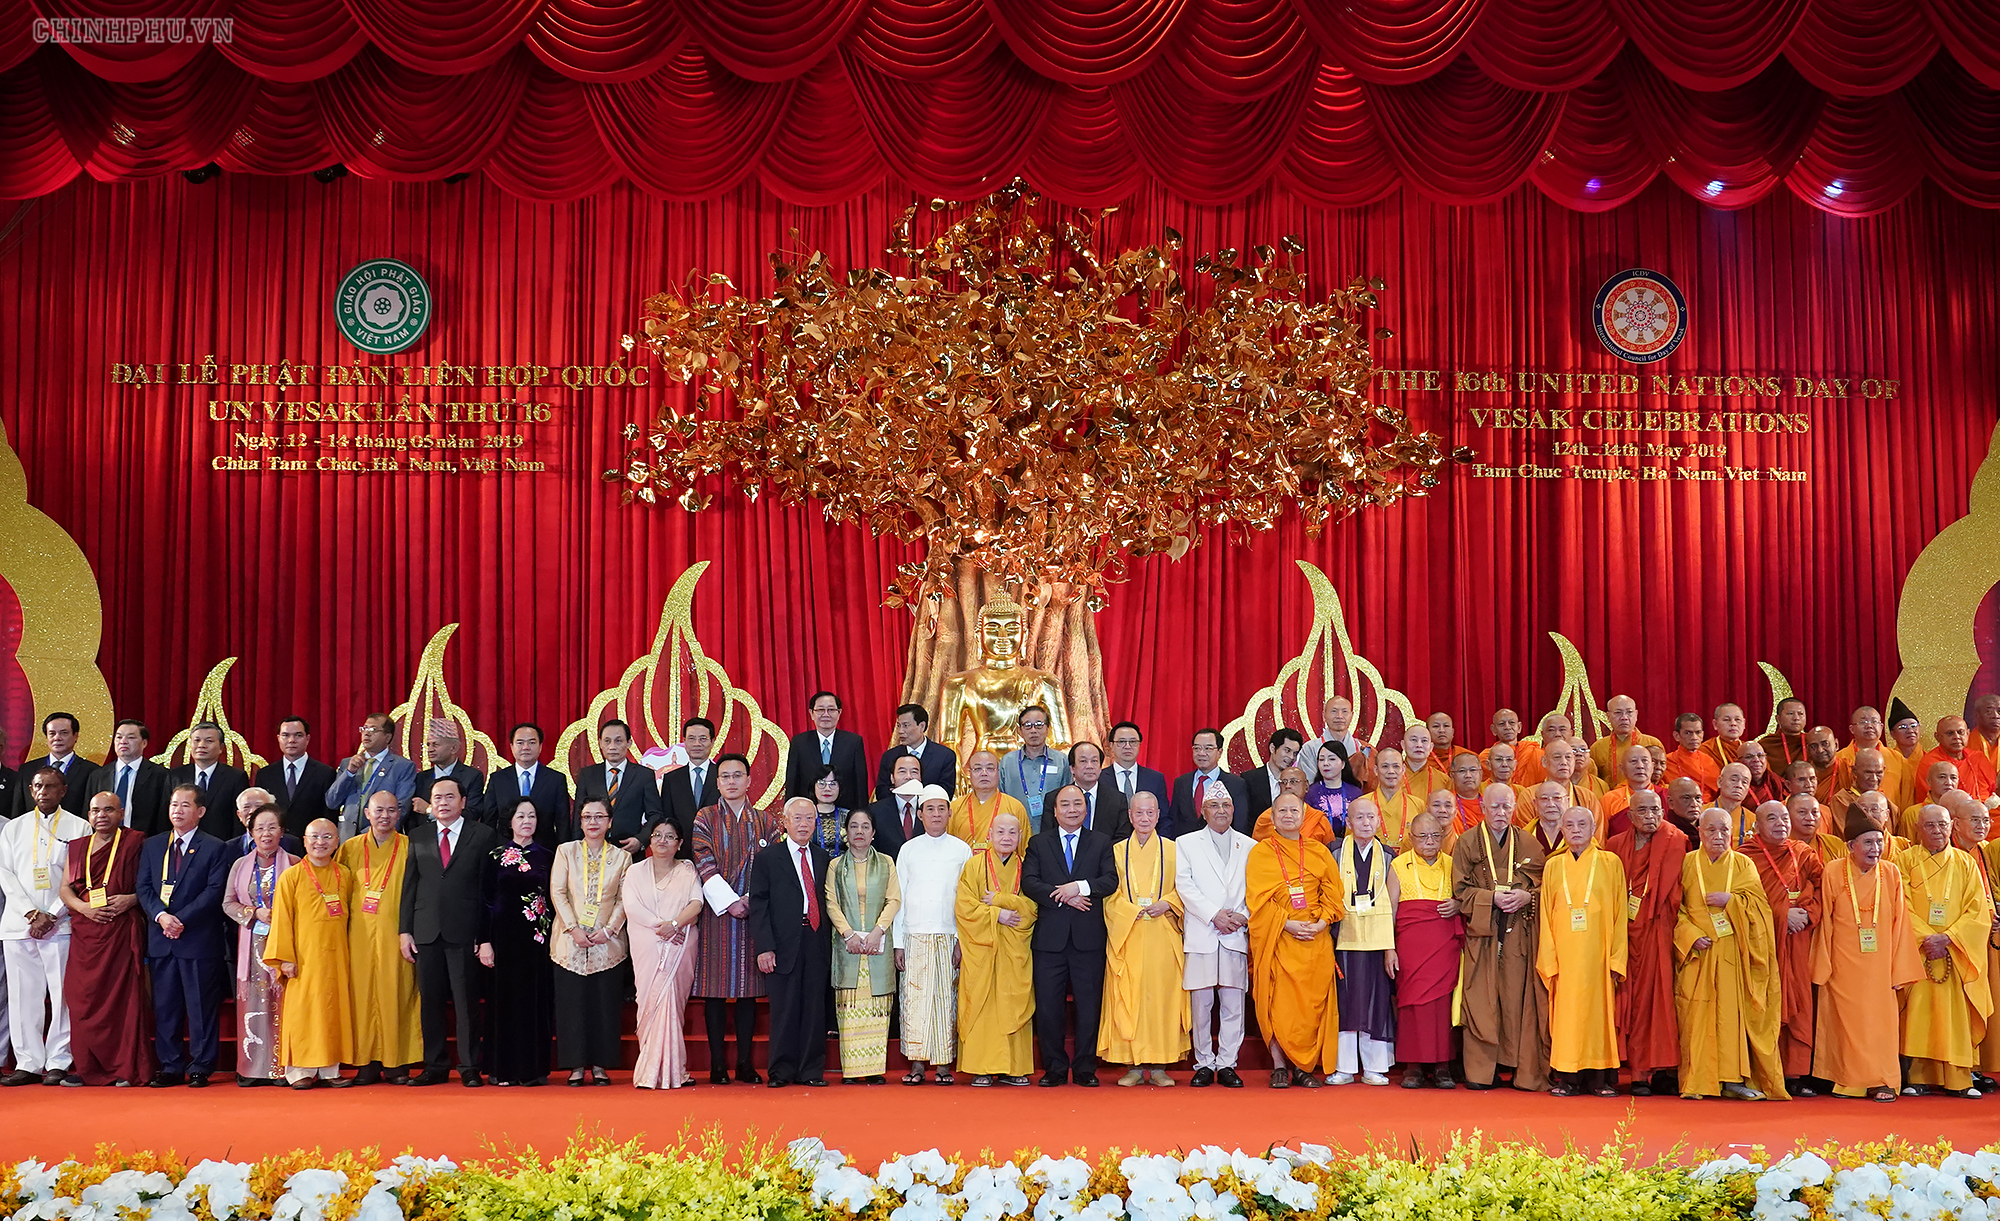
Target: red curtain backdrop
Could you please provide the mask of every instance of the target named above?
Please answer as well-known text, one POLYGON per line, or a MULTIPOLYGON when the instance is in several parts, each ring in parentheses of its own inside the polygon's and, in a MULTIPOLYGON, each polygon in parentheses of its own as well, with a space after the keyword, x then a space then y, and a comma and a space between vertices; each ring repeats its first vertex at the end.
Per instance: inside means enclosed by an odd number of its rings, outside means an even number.
MULTIPOLYGON (((895 185, 832 207, 799 207, 752 183, 706 204, 667 204, 626 185, 560 205, 530 203, 479 177, 455 185, 226 177, 216 182, 76 183, 16 214, 0 253, 0 414, 26 466, 32 501, 74 534, 95 568, 105 603, 104 668, 118 709, 166 729, 186 724, 201 676, 223 656, 242 657, 226 688, 231 715, 266 753, 281 715, 312 717, 321 754, 346 751, 357 716, 404 698, 422 645, 446 622, 463 623, 449 654, 452 692, 496 738, 516 719, 538 718, 553 734, 647 649, 669 584, 693 561, 712 561, 694 606, 701 641, 789 729, 816 687, 839 689, 874 750, 886 741, 912 619, 877 602, 903 547, 825 524, 817 507, 753 503, 727 488, 706 514, 625 506, 597 474, 615 461, 624 424, 645 420, 670 390, 557 392, 533 454, 556 468, 544 476, 229 475, 208 469, 231 430, 206 418, 207 390, 112 386, 110 362, 355 360, 331 323, 334 284, 364 257, 402 257, 429 278, 438 306, 427 338, 389 364, 606 363, 647 296, 699 267, 759 292, 789 228, 841 266, 872 265, 911 190, 895 185)), ((1202 206, 1141 189, 1107 225, 1108 245, 1149 242, 1171 224, 1196 252, 1302 234, 1316 283, 1379 272, 1386 279, 1384 368, 1633 370, 1602 351, 1586 319, 1596 287, 1619 268, 1650 266, 1676 279, 1690 297, 1690 338, 1654 371, 1897 378, 1897 399, 1782 402, 1811 417, 1807 434, 1719 437, 1498 432, 1472 425, 1471 407, 1587 405, 1583 397, 1384 393, 1489 462, 1548 461, 1549 441, 1726 441, 1732 464, 1807 469, 1808 484, 1486 480, 1455 469, 1436 494, 1307 538, 1296 522, 1239 546, 1214 537, 1180 562, 1145 560, 1097 618, 1112 708, 1146 723, 1154 763, 1176 769, 1195 727, 1229 721, 1303 644, 1312 610, 1295 558, 1327 570, 1345 599, 1357 647, 1425 712, 1442 708, 1480 727, 1499 703, 1538 713, 1556 701, 1563 671, 1547 631, 1576 641, 1602 699, 1630 691, 1656 734, 1681 710, 1742 698, 1759 724, 1769 709, 1758 660, 1776 663, 1827 722, 1885 694, 1898 671, 1894 613, 1902 574, 1936 530, 1959 517, 1996 416, 2000 219, 1926 186, 1880 217, 1840 219, 1781 192, 1735 212, 1712 209, 1657 183, 1618 211, 1578 213, 1528 189, 1481 208, 1446 208, 1411 192, 1348 210, 1267 188, 1232 206, 1202 206)), ((1680 410, 1697 403, 1647 393, 1626 405, 1680 410)), ((1702 410, 1769 409, 1772 402, 1707 398, 1702 410)))
POLYGON ((339 163, 362 175, 413 182, 481 169, 509 193, 542 202, 581 199, 622 178, 665 201, 703 201, 753 182, 786 202, 823 205, 897 182, 940 197, 978 194, 1023 173, 1066 200, 1107 203, 1150 181, 1201 203, 1227 203, 1269 185, 1326 206, 1371 203, 1400 185, 1445 204, 1491 203, 1529 186, 1567 207, 1596 212, 1630 201, 1658 176, 1715 207, 1744 207, 1782 188, 1828 213, 1862 217, 1892 207, 1925 178, 1974 206, 2000 207, 2000 15, 1987 0, 1135 0, 215 0, 0 0, 0 197, 36 197, 73 180, 153 177, 214 162, 229 170, 287 175, 339 163), (51 20, 152 16, 230 20, 229 41, 49 41, 93 32, 51 20))

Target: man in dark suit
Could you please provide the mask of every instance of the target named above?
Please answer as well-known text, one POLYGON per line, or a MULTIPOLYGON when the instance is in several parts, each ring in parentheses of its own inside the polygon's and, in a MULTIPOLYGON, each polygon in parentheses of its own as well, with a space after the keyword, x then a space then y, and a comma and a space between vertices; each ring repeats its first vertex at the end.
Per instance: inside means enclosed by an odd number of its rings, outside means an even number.
POLYGON ((680 830, 680 856, 691 857, 693 820, 697 812, 719 801, 716 775, 717 767, 711 756, 714 746, 715 725, 705 717, 691 717, 682 727, 682 745, 688 756, 687 766, 666 773, 661 794, 665 810, 680 830))
POLYGON ((97 765, 76 751, 81 722, 72 713, 56 712, 46 717, 42 725, 46 748, 46 755, 26 760, 18 771, 18 780, 14 783, 9 817, 17 817, 35 807, 28 783, 36 773, 44 768, 53 768, 64 776, 65 791, 60 807, 81 818, 87 813, 90 781, 97 765))
POLYGON ((446 718, 432 718, 427 726, 425 749, 429 765, 417 774, 405 830, 429 813, 429 797, 432 785, 438 779, 448 778, 456 780, 465 799, 464 810, 477 810, 482 806, 486 774, 462 760, 462 740, 458 727, 446 718))
POLYGON ((920 777, 920 760, 914 756, 906 755, 894 761, 891 772, 892 790, 889 796, 868 806, 874 829, 873 847, 895 860, 906 840, 925 834, 917 807, 917 796, 923 787, 920 777))
POLYGON ((1234 807, 1233 824, 1237 830, 1250 835, 1255 824, 1254 816, 1250 815, 1248 793, 1242 778, 1221 768, 1222 742, 1220 732, 1213 728, 1202 728, 1193 737, 1192 752, 1195 770, 1175 778, 1171 804, 1159 833, 1171 838, 1199 829, 1203 824, 1203 808, 1208 788, 1219 783, 1230 793, 1234 807))
POLYGON ((448 1080, 450 1067, 445 1012, 448 1003, 455 1012, 458 1068, 463 1086, 483 1086, 479 1070, 479 947, 486 942, 486 908, 482 893, 482 864, 500 840, 493 828, 463 818, 463 798, 454 780, 446 777, 433 783, 430 822, 411 831, 399 922, 402 953, 416 965, 425 1056, 424 1071, 411 1077, 411 1085, 434 1085, 448 1080))
MULTIPOLYGON (((1296 729, 1281 726, 1267 739, 1267 762, 1242 774, 1250 810, 1249 817, 1253 827, 1258 817, 1270 809, 1278 791, 1279 777, 1284 770, 1293 766, 1304 743, 1304 736, 1296 729)), ((1308 788, 1313 778, 1308 777, 1308 788)))
POLYGON ((1038 915, 1032 935, 1036 1030, 1044 1070, 1041 1086, 1059 1086, 1071 1075, 1078 1086, 1096 1087, 1097 1042, 1105 967, 1106 929, 1101 901, 1119 885, 1109 835, 1083 828, 1087 803, 1083 791, 1071 783, 1056 793, 1055 822, 1031 838, 1023 866, 1021 892, 1037 902, 1038 915), (1076 1042, 1074 1057, 1066 1047, 1068 997, 1074 997, 1076 1042))
MULTIPOLYGON (((1133 831, 1128 814, 1128 802, 1102 770, 1103 752, 1094 742, 1082 741, 1072 745, 1067 755, 1074 784, 1083 791, 1086 799, 1085 828, 1106 833, 1115 842, 1128 838, 1133 831)), ((1050 793, 1045 797, 1040 826, 1052 826, 1058 793, 1050 793)))
POLYGON ((835 768, 840 787, 836 801, 840 808, 847 809, 866 804, 869 791, 863 739, 857 733, 837 728, 843 706, 839 697, 831 691, 818 691, 808 704, 815 727, 792 738, 787 762, 785 792, 787 797, 815 798, 814 786, 821 770, 829 765, 835 768))
POLYGON ((224 761, 224 740, 222 730, 214 722, 201 722, 191 728, 188 741, 189 762, 171 770, 173 784, 193 784, 201 794, 201 830, 219 840, 238 834, 240 826, 236 813, 236 800, 249 785, 248 774, 224 761))
MULTIPOLYGON (((1153 792, 1165 811, 1169 800, 1169 789, 1166 777, 1160 771, 1138 764, 1138 757, 1143 740, 1142 731, 1134 722, 1122 721, 1113 726, 1109 737, 1111 758, 1105 770, 1114 785, 1125 798, 1128 806, 1137 792, 1153 792)), ((1164 835, 1170 834, 1170 828, 1164 824, 1157 830, 1164 835)))
POLYGON ((124 810, 124 824, 149 837, 167 833, 169 826, 167 812, 168 798, 172 785, 168 770, 145 756, 151 738, 147 726, 138 720, 127 718, 117 722, 113 735, 113 756, 92 775, 88 785, 91 797, 101 792, 111 792, 119 797, 124 810))
POLYGON ((788 799, 782 819, 787 838, 760 850, 753 859, 749 888, 750 922, 758 970, 765 975, 770 1004, 768 1044, 769 1086, 775 1089, 792 1083, 824 1087, 825 1046, 828 1029, 832 924, 823 909, 824 884, 831 858, 814 839, 818 812, 811 798, 788 799))
POLYGON ((913 756, 920 760, 920 783, 938 785, 956 797, 957 756, 953 748, 928 740, 929 715, 922 705, 911 703, 898 707, 895 728, 897 743, 884 752, 879 763, 876 790, 877 798, 887 798, 895 786, 892 776, 893 763, 902 757, 913 756))
POLYGON ((644 853, 641 831, 647 820, 662 813, 661 796, 654 771, 630 757, 631 728, 621 720, 608 721, 599 731, 599 749, 603 762, 587 766, 577 774, 571 825, 580 827, 580 808, 589 800, 605 800, 613 816, 608 838, 636 856, 644 853))
MULTIPOLYGON (((275 804, 275 795, 261 786, 253 785, 239 794, 236 804, 237 833, 222 842, 227 863, 232 867, 237 860, 253 851, 255 845, 249 829, 257 811, 266 805, 275 804)), ((284 833, 280 841, 280 849, 301 860, 306 854, 302 837, 284 833)), ((233 945, 225 957, 234 964, 233 945)))
POLYGON ((168 811, 170 834, 148 837, 141 847, 138 869, 138 902, 148 921, 148 961, 152 982, 159 1070, 150 1085, 206 1087, 218 1054, 220 1005, 230 989, 226 963, 234 938, 225 938, 225 930, 234 928, 221 909, 229 865, 222 843, 199 828, 204 817, 200 789, 184 782, 170 791, 168 811))
POLYGON ((538 816, 536 840, 553 849, 559 843, 574 837, 570 822, 570 793, 568 781, 562 774, 540 763, 543 735, 540 726, 525 721, 514 726, 509 740, 514 765, 497 769, 488 782, 482 802, 475 816, 498 832, 502 839, 511 838, 511 812, 523 796, 534 803, 538 816))
POLYGON ((277 735, 281 756, 259 768, 255 782, 272 795, 272 802, 284 810, 283 829, 289 836, 300 837, 311 820, 326 816, 325 794, 335 781, 334 767, 309 755, 311 727, 303 717, 291 716, 281 721, 277 735))

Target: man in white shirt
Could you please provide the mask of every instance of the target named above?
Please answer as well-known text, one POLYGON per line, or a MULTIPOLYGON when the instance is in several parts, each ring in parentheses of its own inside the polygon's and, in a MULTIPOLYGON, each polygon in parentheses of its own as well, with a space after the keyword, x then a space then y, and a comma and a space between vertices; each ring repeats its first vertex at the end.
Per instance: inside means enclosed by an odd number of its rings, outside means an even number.
POLYGON ((1243 1086, 1235 1065, 1244 1034, 1248 965, 1247 861, 1255 841, 1233 828, 1234 808, 1226 790, 1218 787, 1205 794, 1204 827, 1176 839, 1176 888, 1185 906, 1184 947, 1186 952, 1183 985, 1191 994, 1196 1071, 1190 1084, 1200 1087, 1218 1083, 1233 1089, 1243 1086))
POLYGON ((59 896, 71 840, 90 835, 88 824, 62 807, 67 788, 59 770, 44 766, 30 780, 29 791, 34 808, 0 828, 0 894, 4 895, 5 910, 0 915, 0 947, 4 952, 15 1070, 0 1079, 0 1085, 60 1084, 71 1065, 68 1013, 62 989, 69 945, 70 912, 59 896), (45 1002, 50 1016, 44 1020, 45 1002))
POLYGON ((117 722, 113 732, 113 756, 92 774, 86 786, 90 797, 108 791, 119 798, 124 826, 149 836, 164 833, 169 827, 167 815, 168 794, 171 787, 168 770, 145 756, 150 744, 150 732, 143 722, 128 717, 117 722))
POLYGON ((951 796, 939 785, 924 785, 916 804, 924 833, 904 843, 896 861, 902 901, 892 925, 892 942, 901 979, 901 1048, 911 1065, 905 1084, 922 1084, 927 1066, 936 1065, 940 1084, 953 1083, 951 1067, 956 1058, 958 945, 955 903, 960 876, 972 853, 967 843, 946 833, 951 814, 951 796))
MULTIPOLYGON (((1129 807, 1132 798, 1142 791, 1152 792, 1164 807, 1170 795, 1166 776, 1157 770, 1140 764, 1138 759, 1143 740, 1143 732, 1137 724, 1128 720, 1114 724, 1109 735, 1110 757, 1105 769, 1107 776, 1125 799, 1129 807)), ((1158 832, 1170 836, 1170 829, 1163 825, 1158 832)))
POLYGON ((1037 704, 1022 710, 1018 723, 1023 746, 1004 755, 1000 762, 1000 790, 1017 799, 1029 813, 1037 826, 1047 797, 1071 782, 1071 773, 1067 758, 1049 748, 1048 740, 1051 718, 1048 710, 1037 704))

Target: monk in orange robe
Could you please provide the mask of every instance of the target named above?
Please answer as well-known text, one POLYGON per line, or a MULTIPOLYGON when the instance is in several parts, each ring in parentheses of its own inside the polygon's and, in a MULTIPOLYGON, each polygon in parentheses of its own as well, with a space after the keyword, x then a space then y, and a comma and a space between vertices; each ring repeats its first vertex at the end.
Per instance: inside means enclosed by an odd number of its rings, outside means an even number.
POLYGON ((1451 799, 1444 826, 1445 834, 1443 851, 1448 855, 1459 836, 1479 825, 1483 820, 1483 809, 1480 799, 1483 769, 1478 757, 1466 752, 1460 752, 1453 758, 1450 770, 1451 790, 1433 790, 1428 810, 1436 812, 1438 797, 1447 796, 1451 799))
POLYGON ((1810 1097, 1816 1092, 1806 1079, 1811 1072, 1813 1032, 1812 946, 1821 922, 1820 888, 1823 863, 1812 847, 1791 838, 1792 824, 1789 807, 1785 803, 1767 802, 1757 808, 1757 835, 1743 852, 1757 867, 1774 922, 1783 1009, 1777 1049, 1789 1094, 1810 1097))
MULTIPOLYGON (((1628 695, 1616 695, 1606 704, 1606 711, 1610 721, 1610 732, 1591 744, 1589 754, 1596 776, 1613 779, 1622 775, 1622 763, 1627 752, 1635 746, 1661 746, 1658 739, 1640 732, 1637 727, 1639 714, 1636 701, 1628 695)), ((1613 828, 1605 833, 1611 834, 1622 828, 1613 828)))
POLYGON ((1921 740, 1921 721, 1898 699, 1891 699, 1889 720, 1889 749, 1897 754, 1904 774, 1914 786, 1921 777, 1920 761, 1926 753, 1921 740))
POLYGON ((1845 839, 1849 810, 1863 794, 1871 792, 1883 793, 1886 803, 1890 803, 1882 787, 1887 773, 1886 753, 1880 749, 1868 748, 1855 753, 1849 773, 1850 783, 1835 793, 1829 805, 1831 826, 1829 830, 1845 839))
MULTIPOLYGON (((1513 709, 1501 708, 1494 713, 1490 726, 1495 741, 1481 752, 1482 765, 1486 767, 1490 778, 1492 774, 1491 754, 1495 746, 1506 745, 1514 757, 1517 770, 1526 749, 1534 744, 1521 742, 1522 718, 1513 709)), ((1508 784, 1513 781, 1501 781, 1508 784)))
MULTIPOLYGON (((1909 803, 1909 796, 1901 791, 1906 787, 1903 775, 1905 768, 1901 755, 1891 750, 1884 739, 1884 723, 1880 712, 1872 706, 1863 706, 1856 709, 1850 720, 1850 742, 1835 754, 1835 776, 1832 787, 1835 797, 1844 790, 1857 787, 1853 776, 1859 755, 1865 751, 1878 751, 1882 762, 1882 777, 1876 786, 1891 797, 1892 806, 1898 809, 1909 803)), ((1844 810, 1829 800, 1837 817, 1844 810)), ((1840 834, 1838 822, 1831 830, 1840 834)))
POLYGON ((1837 770, 1836 760, 1838 749, 1835 735, 1828 726, 1814 726, 1807 732, 1805 740, 1807 759, 1812 765, 1817 778, 1815 794, 1822 805, 1829 804, 1836 789, 1835 778, 1837 770))
POLYGON ((1401 849, 1409 821, 1424 810, 1429 788, 1420 793, 1412 791, 1407 781, 1409 773, 1403 752, 1391 747, 1381 751, 1376 760, 1377 787, 1365 795, 1375 806, 1382 817, 1380 837, 1386 845, 1401 849))
POLYGON ((1426 726, 1432 740, 1432 754, 1427 766, 1437 773, 1432 787, 1450 787, 1450 764, 1461 754, 1473 754, 1455 742, 1455 723, 1447 713, 1435 712, 1427 719, 1426 726))
POLYGON ((1724 703, 1716 707, 1711 724, 1715 734, 1703 742, 1699 750, 1717 765, 1718 770, 1738 761, 1746 733, 1746 716, 1741 706, 1733 703, 1724 703))
MULTIPOLYGON (((1994 796, 1996 780, 1994 766, 1984 755, 1968 750, 1970 731, 1964 717, 1948 716, 1939 721, 1936 728, 1937 747, 1924 756, 1917 772, 1920 777, 1933 764, 1940 761, 1948 761, 1955 765, 1958 775, 1958 787, 1983 802, 1994 796)), ((1912 800, 1917 803, 1928 800, 1927 788, 1918 782, 1912 800)))
POLYGON ((1944 804, 1943 797, 1960 790, 1957 765, 1949 759, 1935 759, 1925 767, 1919 789, 1926 794, 1925 799, 1904 809, 1896 822, 1895 832, 1907 839, 1916 839, 1918 822, 1925 806, 1929 804, 1944 804))
POLYGON ((1324 845, 1302 836, 1303 804, 1286 794, 1273 803, 1274 836, 1250 849, 1246 869, 1246 904, 1250 913, 1249 937, 1252 991, 1258 1027, 1266 1036, 1274 1066, 1270 1083, 1274 1089, 1294 1084, 1313 1089, 1323 1084, 1312 1072, 1332 1063, 1337 1053, 1339 1022, 1335 993, 1335 953, 1330 927, 1345 917, 1343 883, 1333 857, 1324 845))
POLYGON ((1711 800, 1715 793, 1721 764, 1702 751, 1703 739, 1701 718, 1696 713, 1681 713, 1676 719, 1674 733, 1677 746, 1667 757, 1665 778, 1669 784, 1683 777, 1691 778, 1699 785, 1704 801, 1711 800))
POLYGON ((1587 753, 1571 741, 1560 740, 1544 746, 1542 762, 1545 783, 1553 782, 1561 787, 1566 808, 1574 806, 1585 808, 1592 813, 1594 823, 1598 821, 1601 810, 1601 800, 1596 793, 1577 779, 1576 770, 1578 760, 1587 753))
POLYGON ((1664 820, 1664 805, 1658 793, 1649 789, 1636 792, 1628 809, 1630 826, 1609 838, 1608 848, 1623 864, 1628 887, 1628 972, 1616 998, 1620 1056, 1631 1075, 1634 1096, 1677 1092, 1677 1086, 1670 1079, 1680 1059, 1674 995, 1673 937, 1682 897, 1681 860, 1690 847, 1686 835, 1664 820))
POLYGON ((1825 819, 1825 808, 1817 799, 1807 800, 1800 797, 1792 797, 1786 803, 1791 819, 1791 838, 1813 852, 1824 866, 1835 863, 1847 855, 1847 846, 1845 841, 1824 831, 1825 819))
POLYGON ((1794 695, 1780 701, 1775 710, 1776 729, 1759 739, 1769 758, 1772 769, 1781 774, 1795 762, 1807 760, 1804 741, 1809 716, 1804 701, 1794 695))
POLYGON ((1814 944, 1814 984, 1819 988, 1812 1075, 1832 1082, 1835 1095, 1894 1102, 1901 1079, 1899 1052, 1899 993, 1925 976, 1899 870, 1883 857, 1885 834, 1862 818, 1849 827, 1849 856, 1826 867, 1823 876, 1823 927, 1814 944))
POLYGON ((1515 791, 1517 808, 1526 806, 1531 803, 1532 787, 1517 783, 1516 747, 1507 743, 1495 743, 1488 751, 1484 759, 1488 783, 1498 783, 1507 785, 1515 791))
POLYGON ((1746 740, 1740 752, 1738 761, 1750 772, 1750 781, 1748 799, 1754 807, 1766 801, 1782 801, 1786 795, 1783 778, 1769 767, 1769 756, 1760 742, 1746 740))
POLYGON ((1628 830, 1629 822, 1626 811, 1636 793, 1652 792, 1661 797, 1664 810, 1664 794, 1654 785, 1653 758, 1648 747, 1639 743, 1626 748, 1620 759, 1619 770, 1621 783, 1604 795, 1601 801, 1601 813, 1607 838, 1628 830))
POLYGON ((1983 755, 1991 766, 2000 772, 2000 694, 1987 694, 1979 697, 1973 704, 1972 715, 1973 724, 1968 739, 1967 749, 1983 755))
POLYGON ((1531 788, 1546 779, 1543 757, 1549 745, 1557 741, 1570 741, 1573 732, 1569 718, 1558 712, 1553 712, 1544 717, 1538 732, 1538 742, 1518 744, 1516 749, 1518 764, 1515 782, 1531 788))

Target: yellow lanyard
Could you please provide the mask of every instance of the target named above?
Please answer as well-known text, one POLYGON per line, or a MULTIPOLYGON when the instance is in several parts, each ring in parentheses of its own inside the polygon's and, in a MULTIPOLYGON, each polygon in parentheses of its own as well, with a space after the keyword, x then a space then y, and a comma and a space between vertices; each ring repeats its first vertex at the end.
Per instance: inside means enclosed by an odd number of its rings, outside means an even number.
MULTIPOLYGON (((1588 850, 1590 858, 1590 866, 1586 881, 1586 904, 1594 887, 1594 880, 1598 865, 1599 851, 1593 847, 1588 850)), ((1577 859, 1573 855, 1571 860, 1564 862, 1563 875, 1565 904, 1575 908, 1569 885, 1571 868, 1577 859)))
MULTIPOLYGON (((1512 885, 1515 869, 1515 857, 1516 841, 1510 837, 1508 864, 1504 882, 1496 873, 1492 881, 1500 885, 1512 885)), ((1490 874, 1494 872, 1493 865, 1498 852, 1493 840, 1489 825, 1482 824, 1482 830, 1488 850, 1488 865, 1490 874)))
MULTIPOLYGON (((1850 857, 1844 862, 1850 893, 1850 902, 1857 927, 1861 927, 1861 910, 1858 903, 1858 891, 1854 884, 1852 858, 1850 857)), ((1874 891, 1870 911, 1875 920, 1879 923, 1879 909, 1881 882, 1879 863, 1873 871, 1874 881, 1874 891)), ((1865 927, 1875 927, 1871 924, 1865 927)))
POLYGON ((44 832, 47 832, 47 840, 48 856, 52 861, 54 845, 57 841, 53 835, 53 823, 59 814, 51 815, 46 825, 38 818, 31 854, 31 862, 34 869, 39 870, 43 869, 44 851, 44 832))
MULTIPOLYGON (((83 864, 83 874, 84 888, 86 896, 93 886, 90 860, 91 856, 90 847, 87 843, 83 864)), ((107 879, 115 861, 117 852, 122 839, 122 827, 115 832, 107 862, 107 879)))
MULTIPOLYGON (((1127 901, 1136 905, 1132 884, 1131 851, 1134 838, 1128 836, 1124 842, 1125 852, 1125 888, 1127 901)), ((1154 839, 1156 845, 1158 861, 1154 878, 1157 884, 1156 889, 1164 889, 1164 839, 1155 832, 1154 839)))
MULTIPOLYGON (((1918 885, 1927 890, 1932 881, 1948 870, 1950 846, 1943 851, 1935 854, 1927 854, 1930 861, 1942 861, 1943 863, 1930 870, 1918 885)), ((1933 901, 1948 905, 1950 901, 1949 881, 1948 876, 1943 894, 1933 901)))

